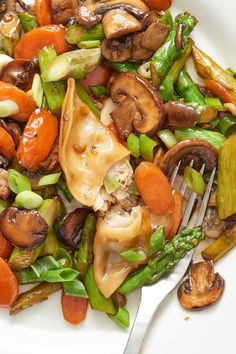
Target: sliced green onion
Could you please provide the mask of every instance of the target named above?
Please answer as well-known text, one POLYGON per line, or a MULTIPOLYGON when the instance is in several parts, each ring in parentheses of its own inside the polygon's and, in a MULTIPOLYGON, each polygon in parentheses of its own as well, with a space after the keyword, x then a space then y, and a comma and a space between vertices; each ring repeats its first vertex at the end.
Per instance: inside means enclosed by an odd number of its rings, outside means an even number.
POLYGON ((213 97, 207 97, 206 96, 205 101, 208 106, 215 108, 218 111, 223 111, 225 110, 224 107, 221 102, 219 98, 213 97))
POLYGON ((25 33, 30 31, 37 27, 38 27, 37 21, 35 16, 32 15, 27 12, 23 11, 19 11, 18 14, 18 16, 20 20, 22 27, 25 33))
POLYGON ((70 191, 64 178, 63 179, 63 175, 61 175, 56 185, 57 188, 61 191, 68 202, 72 202, 73 198, 73 196, 70 191))
POLYGON ((49 199, 43 200, 43 202, 39 209, 38 210, 39 212, 47 223, 49 227, 52 227, 54 223, 60 203, 58 199, 56 198, 52 199, 49 199))
POLYGON ((217 128, 219 126, 220 120, 219 118, 215 118, 215 119, 209 122, 210 128, 213 129, 217 128))
POLYGON ((140 196, 140 194, 136 185, 134 183, 133 186, 132 191, 133 195, 138 196, 140 196))
POLYGON ((80 39, 80 41, 86 41, 97 40, 102 41, 105 37, 105 36, 102 23, 100 23, 89 29, 85 29, 85 30, 81 36, 80 39))
POLYGON ((227 133, 228 129, 236 125, 236 117, 226 116, 224 117, 223 118, 219 120, 219 128, 222 134, 226 136, 227 136, 227 133))
POLYGON ((85 49, 96 48, 100 47, 101 43, 99 40, 90 40, 86 41, 82 41, 78 43, 78 47, 82 49, 85 49))
POLYGON ((99 119, 100 117, 100 112, 95 104, 84 87, 81 83, 82 82, 77 81, 76 85, 77 91, 78 94, 80 98, 93 112, 99 119))
POLYGON ((137 70, 139 65, 137 63, 123 62, 122 63, 116 62, 109 62, 109 66, 110 66, 116 71, 120 73, 125 72, 129 72, 137 74, 137 70))
POLYGON ((204 193, 205 185, 203 177, 200 173, 191 167, 190 166, 186 166, 184 170, 184 179, 188 187, 189 188, 193 191, 199 195, 203 195, 204 193))
POLYGON ((0 215, 8 206, 8 205, 7 201, 1 200, 0 201, 0 215))
POLYGON ((13 169, 9 169, 8 172, 8 184, 12 192, 13 192, 16 194, 17 194, 24 191, 31 191, 31 184, 29 178, 26 176, 13 169))
POLYGON ((132 134, 129 134, 127 141, 127 146, 131 153, 135 158, 138 158, 140 155, 140 143, 139 139, 135 134, 131 133, 132 134))
POLYGON ((236 77, 236 70, 231 68, 228 68, 227 71, 229 73, 234 77, 236 77))
POLYGON ((34 76, 31 90, 32 92, 32 96, 37 106, 40 108, 42 107, 43 95, 43 85, 39 74, 36 73, 34 76))
POLYGON ((35 273, 37 277, 40 277, 41 273, 54 269, 58 269, 59 267, 59 265, 57 261, 51 256, 45 256, 47 257, 40 258, 35 261, 31 266, 32 269, 35 273))
POLYGON ((163 226, 159 226, 155 232, 151 235, 150 240, 149 253, 149 257, 150 257, 156 254, 164 248, 165 244, 164 228, 163 226))
POLYGON ((127 329, 129 326, 130 322, 130 318, 128 310, 124 307, 120 307, 119 306, 118 311, 115 315, 108 314, 108 317, 111 319, 121 327, 127 329))
POLYGON ((152 162, 154 158, 154 154, 153 152, 154 148, 158 145, 158 142, 150 138, 146 135, 145 134, 141 134, 139 138, 140 148, 140 153, 143 158, 147 161, 148 161, 152 162))
POLYGON ((42 204, 43 202, 43 198, 39 195, 31 191, 23 191, 18 194, 15 199, 15 203, 20 206, 26 209, 35 209, 39 208, 42 204))
POLYGON ((70 268, 60 268, 62 269, 57 269, 51 270, 41 273, 39 280, 49 282, 51 283, 62 282, 74 281, 72 280, 76 279, 79 273, 75 270, 70 268))
POLYGON ((151 77, 151 73, 150 66, 151 61, 149 61, 139 66, 137 70, 139 74, 148 79, 152 78, 151 77))
POLYGON ((159 22, 163 24, 168 25, 171 27, 173 26, 173 19, 171 14, 169 10, 168 9, 160 19, 159 22))
POLYGON ((58 261, 59 263, 60 259, 66 260, 65 264, 64 262, 64 267, 70 268, 71 266, 72 268, 72 259, 70 255, 64 248, 60 247, 58 247, 53 255, 54 259, 58 261))
POLYGON ((90 87, 92 91, 95 95, 95 96, 99 97, 103 97, 109 95, 109 90, 106 86, 98 85, 92 85, 94 86, 90 86, 90 87))
POLYGON ((121 185, 122 183, 113 176, 110 176, 107 174, 104 179, 104 184, 105 188, 108 193, 112 193, 116 191, 121 185))
POLYGON ((14 101, 10 100, 3 100, 5 101, 0 101, 0 117, 7 117, 18 113, 19 111, 19 106, 14 101))
POLYGON ((158 136, 166 146, 169 149, 178 143, 177 142, 177 141, 174 134, 173 134, 171 130, 167 129, 162 129, 164 130, 159 130, 157 133, 158 136))
POLYGON ((38 283, 36 282, 41 282, 40 278, 37 276, 31 267, 30 267, 18 272, 15 272, 17 278, 20 285, 29 284, 38 283))
POLYGON ((199 128, 176 128, 175 131, 175 136, 177 140, 177 141, 181 141, 189 139, 195 139, 193 138, 205 140, 212 144, 218 151, 224 142, 225 141, 225 137, 221 134, 218 132, 203 129, 199 128))
POLYGON ((65 294, 69 296, 74 296, 84 298, 88 298, 88 295, 84 286, 82 282, 77 279, 74 280, 69 282, 63 282, 63 286, 65 294))
POLYGON ((58 173, 57 173, 46 175, 40 178, 39 183, 38 181, 38 186, 52 185, 57 183, 61 175, 61 172, 60 172, 58 173))
POLYGON ((141 248, 139 249, 131 249, 124 251, 120 253, 121 258, 129 262, 130 263, 136 263, 144 261, 147 258, 145 253, 141 248))

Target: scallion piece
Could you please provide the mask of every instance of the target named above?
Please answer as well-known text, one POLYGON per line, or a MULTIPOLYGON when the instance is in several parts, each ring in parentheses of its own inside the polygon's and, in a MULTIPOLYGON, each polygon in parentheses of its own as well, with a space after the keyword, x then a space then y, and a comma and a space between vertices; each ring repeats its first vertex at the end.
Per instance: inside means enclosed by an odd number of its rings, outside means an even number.
POLYGON ((90 40, 86 41, 82 41, 78 43, 78 47, 82 49, 85 49, 96 48, 100 47, 101 43, 99 40, 90 40))
POLYGON ((171 27, 173 26, 173 19, 171 14, 169 10, 168 9, 160 19, 159 22, 163 24, 168 25, 171 27))
POLYGON ((37 21, 35 16, 30 14, 27 12, 23 11, 19 11, 18 14, 18 16, 20 20, 22 27, 25 33, 26 33, 32 30, 37 27, 38 27, 37 21))
POLYGON ((31 265, 32 270, 33 270, 37 277, 40 277, 41 273, 54 269, 58 269, 59 267, 59 265, 57 261, 51 256, 47 256, 42 258, 37 259, 35 263, 31 265))
POLYGON ((62 258, 64 265, 63 267, 67 267, 68 268, 72 267, 72 259, 70 255, 64 248, 60 247, 58 247, 53 255, 54 259, 59 262, 62 258))
POLYGON ((63 175, 61 175, 56 185, 57 188, 61 191, 68 202, 72 202, 73 198, 73 196, 70 191, 64 178, 63 175))
POLYGON ((118 179, 117 180, 115 176, 111 176, 107 174, 104 179, 104 184, 105 188, 108 193, 112 193, 116 191, 121 185, 122 184, 118 179))
POLYGON ((46 175, 40 178, 39 183, 38 181, 38 186, 52 185, 57 183, 61 175, 61 172, 60 172, 58 173, 57 173, 46 175))
POLYGON ((20 271, 19 271, 15 273, 17 278, 20 285, 29 284, 38 283, 36 282, 41 282, 41 281, 37 275, 35 273, 31 267, 30 267, 20 271))
POLYGON ((218 111, 223 111, 225 110, 224 107, 221 102, 219 98, 215 97, 206 97, 205 100, 206 104, 211 107, 215 108, 218 111))
POLYGON ((120 73, 125 72, 129 72, 137 74, 137 70, 139 65, 137 63, 123 62, 122 63, 116 62, 109 62, 109 66, 110 66, 116 71, 120 73))
POLYGON ((43 198, 39 195, 31 191, 23 191, 18 194, 15 199, 15 203, 20 206, 26 209, 35 209, 39 208, 42 204, 43 202, 43 198))
POLYGON ((133 195, 138 196, 140 196, 140 194, 136 185, 134 183, 133 186, 132 191, 133 195))
POLYGON ((148 79, 151 79, 151 75, 150 64, 151 62, 149 61, 147 62, 146 62, 138 67, 137 70, 139 74, 148 79))
POLYGON ((175 136, 177 140, 177 141, 181 141, 189 139, 199 139, 208 141, 211 144, 218 150, 220 150, 221 145, 225 142, 225 137, 221 134, 219 132, 211 131, 199 128, 176 128, 175 131, 175 136))
POLYGON ((108 314, 108 317, 111 319, 121 327, 127 329, 129 326, 130 322, 130 318, 128 310, 124 307, 119 307, 117 313, 114 315, 108 314))
POLYGON ((84 87, 81 83, 82 82, 77 81, 76 88, 77 86, 77 92, 80 98, 93 112, 99 119, 100 117, 100 112, 95 104, 84 87))
POLYGON ((147 258, 145 253, 141 248, 139 249, 131 249, 124 251, 120 253, 121 258, 129 262, 130 263, 136 263, 144 261, 147 258))
POLYGON ((231 68, 228 68, 227 71, 229 73, 234 77, 236 77, 236 70, 231 68))
POLYGON ((136 134, 130 133, 127 140, 127 146, 131 153, 135 158, 138 158, 140 155, 140 142, 138 136, 134 135, 136 134))
POLYGON ((39 280, 49 282, 51 283, 62 282, 68 282, 72 281, 77 278, 78 274, 79 274, 76 270, 69 268, 60 268, 62 269, 57 269, 51 270, 41 273, 39 280))
POLYGON ((154 148, 158 145, 158 142, 150 138, 146 135, 145 134, 141 134, 139 138, 140 148, 140 153, 143 158, 147 161, 148 161, 152 162, 154 157, 153 156, 153 152, 154 148))
POLYGON ((65 294, 69 296, 73 296, 85 298, 89 298, 89 297, 84 286, 82 282, 77 279, 75 279, 75 280, 67 282, 63 282, 63 286, 65 294))
POLYGON ((8 205, 7 201, 3 200, 0 200, 0 214, 6 209, 8 205))
POLYGON ((17 194, 24 191, 31 191, 31 184, 29 178, 26 176, 13 169, 9 169, 8 172, 8 184, 12 192, 13 192, 16 194, 17 194))
POLYGON ((163 249, 165 245, 165 241, 164 230, 163 226, 159 226, 155 232, 151 235, 150 240, 149 253, 149 257, 150 257, 156 254, 163 249))
POLYGON ((99 97, 103 97, 108 95, 109 94, 109 90, 106 86, 98 85, 93 85, 95 86, 90 86, 91 89, 95 96, 99 97))
POLYGON ((167 129, 162 129, 164 130, 159 130, 157 133, 158 136, 162 141, 168 149, 169 149, 178 143, 177 142, 177 141, 174 134, 173 134, 171 130, 167 129))
POLYGON ((32 86, 31 92, 32 90, 32 96, 37 106, 40 108, 42 107, 43 95, 43 85, 39 74, 36 73, 34 76, 32 86))
POLYGON ((226 116, 220 119, 219 120, 219 128, 222 134, 226 136, 231 135, 228 132, 229 129, 236 126, 236 117, 226 116))
POLYGON ((82 41, 86 41, 97 40, 102 41, 105 37, 105 36, 102 23, 100 23, 95 26, 89 29, 85 29, 80 38, 80 42, 82 41))
POLYGON ((184 179, 188 187, 189 188, 197 194, 202 196, 204 193, 205 185, 203 177, 200 173, 191 167, 190 166, 186 166, 184 170, 184 179))

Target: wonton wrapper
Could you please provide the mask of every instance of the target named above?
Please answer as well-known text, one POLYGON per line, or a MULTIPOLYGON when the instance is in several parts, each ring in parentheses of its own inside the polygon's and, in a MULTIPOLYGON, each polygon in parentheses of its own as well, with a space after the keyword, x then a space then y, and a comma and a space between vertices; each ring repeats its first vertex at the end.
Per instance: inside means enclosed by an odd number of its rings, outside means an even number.
POLYGON ((121 144, 118 141, 109 128, 105 127, 89 108, 86 104, 82 102, 77 93, 74 79, 69 79, 67 92, 64 101, 61 119, 59 145, 59 160, 66 177, 68 187, 75 199, 84 205, 92 207, 98 195, 105 176, 107 172, 114 164, 130 154, 128 150, 121 144))

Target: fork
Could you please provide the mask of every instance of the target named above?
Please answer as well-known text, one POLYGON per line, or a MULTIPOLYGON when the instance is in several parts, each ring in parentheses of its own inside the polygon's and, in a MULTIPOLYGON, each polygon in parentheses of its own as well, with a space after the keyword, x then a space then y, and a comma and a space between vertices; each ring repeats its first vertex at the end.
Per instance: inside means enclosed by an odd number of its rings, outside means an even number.
MULTIPOLYGON (((154 285, 141 287, 141 299, 134 323, 132 328, 123 354, 139 354, 142 347, 145 336, 155 314, 159 306, 164 299, 180 282, 184 276, 192 259, 194 250, 192 250, 176 265, 174 269, 154 285)), ((198 197, 195 191, 191 193, 186 204, 183 208, 183 217, 178 231, 179 231, 186 227, 191 228, 198 226, 201 226, 205 215, 216 171, 216 167, 212 171, 202 199, 198 197), (196 202, 197 200, 197 206, 195 207, 196 202)), ((176 178, 181 164, 180 160, 178 164, 174 169, 170 178, 170 183, 173 188, 176 184, 176 178)), ((185 180, 183 180, 179 189, 183 197, 185 197, 188 190, 185 180)), ((205 165, 202 165, 200 172, 202 175, 205 169, 205 165)), ((189 166, 193 166, 193 161, 191 161, 189 166)))

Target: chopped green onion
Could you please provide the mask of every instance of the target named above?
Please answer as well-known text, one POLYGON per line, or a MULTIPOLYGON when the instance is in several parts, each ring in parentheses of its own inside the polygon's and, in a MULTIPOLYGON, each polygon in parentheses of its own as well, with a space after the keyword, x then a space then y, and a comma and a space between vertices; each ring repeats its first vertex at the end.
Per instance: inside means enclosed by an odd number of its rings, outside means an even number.
POLYGON ((175 131, 175 136, 177 140, 177 141, 181 141, 189 139, 200 139, 208 141, 211 144, 218 150, 220 150, 221 145, 225 142, 225 137, 221 134, 219 132, 211 131, 199 128, 176 128, 175 131))
POLYGON ((121 185, 122 183, 114 177, 107 174, 104 179, 104 184, 105 188, 108 193, 112 193, 116 191, 121 185))
POLYGON ((59 265, 57 261, 51 256, 45 256, 47 257, 40 258, 35 261, 31 266, 32 269, 35 273, 37 277, 40 277, 41 273, 46 272, 46 271, 59 268, 59 265))
POLYGON ((139 249, 131 249, 124 251, 123 250, 120 254, 121 258, 129 262, 130 263, 134 263, 143 262, 147 258, 145 253, 141 248, 139 249))
POLYGON ((78 47, 82 49, 85 49, 96 48, 100 47, 101 43, 99 40, 90 40, 86 41, 82 41, 78 43, 78 47))
POLYGON ((58 247, 53 255, 54 259, 58 261, 59 263, 60 259, 66 260, 64 267, 70 268, 71 266, 72 268, 72 259, 70 255, 64 248, 60 247, 58 247))
POLYGON ((0 201, 0 215, 8 206, 8 205, 7 201, 1 200, 0 201))
POLYGON ((40 178, 39 183, 38 181, 38 186, 52 185, 57 183, 61 175, 61 172, 60 172, 58 173, 57 173, 46 175, 40 178))
POLYGON ((190 166, 186 166, 184 170, 184 179, 188 187, 189 188, 197 194, 202 196, 204 193, 205 186, 203 176, 197 171, 191 167, 190 166))
POLYGON ((223 118, 219 120, 219 128, 222 134, 226 136, 228 136, 228 132, 229 128, 230 128, 236 125, 236 117, 227 116, 223 117, 223 118))
POLYGON ((43 198, 39 195, 31 191, 23 191, 18 194, 15 199, 15 203, 20 206, 26 209, 35 209, 39 208, 42 204, 43 202, 43 198))
POLYGON ((76 88, 77 86, 77 92, 80 98, 93 112, 99 119, 100 117, 100 112, 95 104, 84 87, 81 83, 82 82, 77 81, 76 88))
POLYGON ((158 145, 158 142, 150 138, 146 135, 145 134, 141 134, 139 138, 140 148, 140 152, 142 157, 147 161, 148 161, 152 162, 154 158, 153 156, 153 152, 154 148, 158 145))
POLYGON ((218 111, 223 111, 225 110, 224 107, 221 102, 219 98, 213 97, 207 97, 206 96, 205 101, 208 106, 215 108, 218 111))
POLYGON ((219 118, 217 118, 213 119, 213 120, 209 122, 210 128, 213 129, 217 128, 219 126, 220 120, 219 118))
POLYGON ((140 143, 139 139, 135 134, 131 133, 132 134, 129 134, 127 141, 127 146, 131 153, 135 158, 138 158, 140 155, 140 143))
POLYGON ((137 68, 138 73, 144 77, 148 79, 152 78, 151 77, 151 73, 150 66, 151 61, 149 61, 141 65, 137 68))
POLYGON ((231 68, 228 68, 227 71, 229 73, 234 77, 236 77, 236 70, 231 68))
POLYGON ((24 191, 31 191, 31 186, 29 178, 26 176, 13 169, 9 169, 8 172, 8 184, 12 192, 13 192, 16 194, 17 194, 24 191))
POLYGON ((61 191, 68 202, 72 202, 73 198, 73 196, 70 191, 64 178, 63 175, 61 175, 56 185, 59 190, 61 191))
POLYGON ((10 100, 2 100, 4 101, 0 101, 0 117, 6 117, 11 116, 18 113, 19 111, 19 106, 14 101, 10 100))
POLYGON ((67 282, 76 279, 79 273, 75 270, 70 268, 60 268, 62 269, 57 269, 51 270, 41 273, 39 280, 49 282, 51 283, 62 282, 67 282))
POLYGON ((47 223, 49 227, 52 227, 54 223, 60 203, 58 199, 56 198, 52 199, 48 199, 44 200, 42 204, 38 210, 47 223))
POLYGON ((90 87, 92 91, 95 95, 95 96, 99 97, 103 97, 109 95, 109 90, 106 86, 98 85, 92 85, 94 86, 90 86, 90 87))
POLYGON ((158 136, 166 146, 169 149, 178 143, 177 142, 177 141, 174 134, 173 134, 171 130, 167 129, 162 129, 164 130, 159 130, 157 133, 158 136))
POLYGON ((34 76, 31 90, 32 92, 32 96, 37 106, 40 108, 42 107, 43 95, 43 85, 39 74, 36 73, 34 76))
POLYGON ((134 184, 133 183, 133 187, 132 191, 133 195, 138 196, 140 196, 140 194, 136 185, 134 184))
POLYGON ((137 74, 137 70, 139 65, 137 63, 123 62, 122 63, 116 62, 109 62, 109 66, 110 66, 116 71, 120 73, 127 72, 129 72, 137 74))
POLYGON ((36 282, 41 282, 41 281, 37 275, 35 273, 31 267, 24 269, 21 271, 15 272, 17 278, 20 285, 29 284, 38 283, 36 282))
POLYGON ((165 244, 164 228, 163 226, 159 226, 155 232, 151 235, 150 240, 149 253, 149 257, 150 257, 156 254, 164 248, 165 244))
POLYGON ((88 295, 84 286, 82 282, 77 279, 74 280, 69 282, 63 282, 63 286, 65 294, 69 296, 74 296, 84 298, 88 298, 88 295))
POLYGON ((23 29, 25 33, 30 31, 37 27, 38 27, 37 21, 35 16, 32 15, 27 12, 23 11, 18 11, 18 13, 17 13, 21 23, 23 29))
POLYGON ((111 319, 121 327, 127 329, 129 326, 130 322, 130 318, 128 310, 124 307, 120 307, 119 306, 118 311, 115 315, 108 314, 108 317, 111 319))
POLYGON ((102 41, 105 37, 105 36, 102 23, 100 23, 89 29, 85 29, 80 38, 79 41, 86 41, 97 40, 102 41))
POLYGON ((169 10, 168 9, 160 19, 159 22, 163 24, 168 25, 171 27, 173 26, 173 19, 171 14, 169 10))

